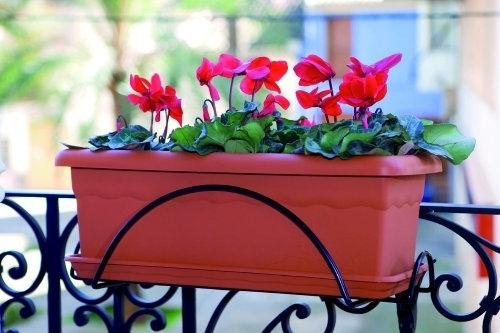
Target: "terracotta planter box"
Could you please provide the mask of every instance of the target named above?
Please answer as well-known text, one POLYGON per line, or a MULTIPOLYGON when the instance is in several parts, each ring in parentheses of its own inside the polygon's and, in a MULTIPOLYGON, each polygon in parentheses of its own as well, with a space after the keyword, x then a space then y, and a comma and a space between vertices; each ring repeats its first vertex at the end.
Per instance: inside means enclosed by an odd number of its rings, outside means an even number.
MULTIPOLYGON (((64 150, 56 157, 56 166, 71 166, 73 189, 77 199, 81 255, 68 256, 79 277, 92 278, 106 248, 123 224, 137 211, 153 200, 174 190, 201 184, 226 184, 253 190, 279 202, 300 217, 312 230, 331 253, 346 281, 351 297, 383 298, 406 289, 413 268, 418 214, 426 174, 442 171, 440 159, 427 156, 359 157, 346 161, 325 159, 317 157, 281 154, 232 154, 216 153, 203 157, 188 153, 116 151, 93 153, 87 150, 64 150)), ((321 256, 304 234, 281 214, 253 199, 232 193, 206 192, 184 196, 154 209, 129 231, 115 252, 102 277, 107 280, 136 281, 178 285, 186 285, 322 295, 338 295, 336 284, 321 256)))

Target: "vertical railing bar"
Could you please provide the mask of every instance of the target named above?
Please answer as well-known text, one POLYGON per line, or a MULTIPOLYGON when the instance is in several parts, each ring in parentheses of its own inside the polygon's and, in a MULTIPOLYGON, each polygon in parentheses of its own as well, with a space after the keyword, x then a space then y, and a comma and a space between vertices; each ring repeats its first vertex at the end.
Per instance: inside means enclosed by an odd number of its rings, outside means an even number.
POLYGON ((124 286, 120 286, 113 289, 113 324, 112 333, 124 333, 125 312, 124 307, 124 301, 125 303, 124 294, 124 286))
POLYGON ((46 217, 47 261, 48 293, 47 301, 48 311, 48 332, 53 333, 62 333, 61 293, 61 288, 60 283, 61 279, 60 264, 60 247, 59 204, 59 199, 56 197, 49 196, 45 199, 47 204, 46 211, 46 217))
POLYGON ((192 287, 182 287, 182 318, 183 322, 182 331, 184 333, 196 333, 196 289, 192 287))

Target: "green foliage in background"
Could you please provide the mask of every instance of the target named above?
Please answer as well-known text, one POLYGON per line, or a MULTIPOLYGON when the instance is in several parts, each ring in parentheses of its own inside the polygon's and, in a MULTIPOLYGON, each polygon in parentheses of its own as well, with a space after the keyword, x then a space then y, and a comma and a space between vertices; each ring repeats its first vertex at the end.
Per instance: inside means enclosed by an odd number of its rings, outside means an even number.
POLYGON ((37 32, 26 28, 22 23, 11 19, 24 9, 29 1, 24 0, 22 1, 11 1, 0 4, 0 29, 5 33, 7 42, 0 49, 0 105, 6 104, 13 101, 20 100, 29 100, 42 102, 46 102, 54 93, 54 87, 47 84, 61 66, 65 65, 67 61, 67 57, 49 51, 47 46, 48 40, 44 40, 37 32))

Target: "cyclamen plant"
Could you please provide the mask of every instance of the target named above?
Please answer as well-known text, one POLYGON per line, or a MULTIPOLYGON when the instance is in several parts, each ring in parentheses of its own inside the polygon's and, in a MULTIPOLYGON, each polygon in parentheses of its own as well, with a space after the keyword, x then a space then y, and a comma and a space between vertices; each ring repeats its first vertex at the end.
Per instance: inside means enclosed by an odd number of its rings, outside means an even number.
POLYGON ((122 117, 117 123, 117 130, 108 134, 90 138, 91 150, 122 149, 132 149, 194 152, 203 155, 215 152, 242 153, 291 153, 311 155, 317 154, 328 158, 339 157, 344 159, 360 155, 401 155, 427 153, 443 157, 456 164, 460 163, 470 155, 475 145, 474 139, 463 136, 454 125, 447 123, 436 124, 428 120, 421 120, 413 116, 384 115, 379 107, 374 112, 369 109, 386 96, 389 70, 401 61, 402 54, 391 55, 371 65, 365 65, 353 56, 347 66, 350 70, 343 77, 338 89, 334 92, 333 81, 336 73, 332 65, 320 57, 312 54, 302 59, 292 68, 299 79, 299 86, 312 87, 312 90, 296 90, 297 101, 305 109, 318 108, 324 113, 325 123, 318 124, 304 116, 294 121, 283 117, 280 110, 287 110, 291 103, 282 94, 278 83, 288 71, 287 61, 275 61, 263 56, 245 62, 230 54, 221 54, 215 64, 205 57, 195 72, 200 85, 207 87, 209 97, 203 102, 201 116, 197 118, 195 124, 182 126, 182 106, 174 88, 168 85, 163 88, 159 74, 155 74, 148 80, 137 75, 130 75, 130 85, 134 92, 128 95, 129 101, 137 106, 144 112, 151 112, 150 130, 138 125, 128 125, 122 117), (216 104, 220 101, 220 94, 213 82, 214 77, 223 77, 230 80, 227 111, 219 115, 216 104), (234 84, 242 76, 239 85, 240 91, 250 97, 239 110, 233 104, 234 84), (353 107, 352 119, 339 120, 342 110, 340 103, 353 107), (159 122, 165 114, 165 126, 160 137, 153 130, 154 121, 159 122), (173 130, 167 140, 169 118, 174 118, 182 127, 173 130), (268 91, 262 105, 255 101, 256 94, 263 89, 268 91), (328 82, 329 89, 321 89, 320 85, 328 82))

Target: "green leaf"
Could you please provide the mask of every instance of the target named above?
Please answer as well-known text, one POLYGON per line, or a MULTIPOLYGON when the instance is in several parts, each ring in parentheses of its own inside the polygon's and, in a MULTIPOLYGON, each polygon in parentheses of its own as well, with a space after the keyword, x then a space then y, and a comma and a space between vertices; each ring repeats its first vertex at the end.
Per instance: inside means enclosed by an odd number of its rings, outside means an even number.
POLYGON ((113 132, 106 135, 101 135, 92 137, 89 139, 89 143, 94 147, 100 149, 98 148, 103 148, 107 146, 107 144, 109 141, 109 137, 116 134, 116 132, 113 132))
POLYGON ((328 151, 331 151, 333 146, 338 146, 341 144, 340 143, 349 132, 350 131, 349 127, 345 126, 343 127, 338 127, 334 130, 330 132, 328 132, 322 136, 320 143, 321 148, 328 151))
POLYGON ((221 122, 226 125, 238 125, 242 123, 247 116, 247 114, 243 112, 233 111, 229 112, 227 112, 221 115, 221 122))
POLYGON ((97 148, 124 149, 130 150, 133 149, 138 149, 140 150, 149 149, 151 144, 156 137, 156 135, 152 135, 147 129, 139 125, 130 125, 121 129, 117 132, 111 132, 106 136, 100 136, 92 138, 89 142, 97 148))
MULTIPOLYGON (((426 125, 422 136, 426 143, 441 147, 448 152, 449 156, 448 159, 454 164, 459 164, 471 154, 475 146, 475 140, 464 136, 460 133, 455 125, 447 123, 440 124, 426 125)), ((424 147, 419 144, 420 147, 432 153, 427 147, 424 147)))
POLYGON ((254 119, 248 122, 251 123, 257 123, 263 130, 267 130, 273 123, 275 120, 275 118, 273 116, 269 115, 264 117, 254 119))
POLYGON ((188 151, 195 152, 196 150, 194 145, 196 140, 200 136, 201 132, 201 126, 191 126, 187 125, 176 129, 171 133, 170 138, 172 140, 182 148, 188 151))
POLYGON ((205 152, 204 147, 209 146, 218 146, 224 148, 226 141, 230 139, 234 132, 236 127, 236 125, 231 124, 225 125, 218 119, 211 122, 202 124, 201 134, 195 142, 198 151, 199 150, 205 152))
POLYGON ((342 154, 347 153, 347 150, 350 142, 355 140, 360 141, 366 143, 370 143, 370 142, 380 130, 381 128, 381 124, 379 123, 375 123, 375 125, 373 129, 364 130, 364 129, 359 130, 355 130, 355 132, 352 132, 346 135, 342 141, 341 145, 340 146, 340 153, 342 154))
POLYGON ((351 141, 348 147, 347 151, 349 154, 354 156, 359 155, 377 155, 386 156, 393 155, 388 151, 383 149, 372 144, 363 142, 361 141, 351 141))
POLYGON ((69 149, 77 149, 75 150, 82 149, 86 149, 86 147, 79 146, 65 143, 62 142, 60 143, 69 149))
POLYGON ((207 155, 214 152, 222 152, 224 151, 224 147, 219 146, 215 145, 206 145, 202 146, 197 146, 196 148, 196 152, 200 155, 207 155))
POLYGON ((397 154, 398 155, 406 155, 416 148, 415 143, 411 140, 409 141, 408 141, 399 147, 397 154))
POLYGON ((424 130, 424 125, 422 121, 416 117, 414 116, 409 115, 406 115, 398 117, 400 123, 404 128, 409 135, 409 139, 416 141, 420 139, 424 130))
POLYGON ((253 148, 250 143, 244 140, 238 140, 233 139, 229 140, 225 143, 224 148, 225 152, 230 153, 251 153, 255 152, 253 148))
POLYGON ((260 103, 248 101, 246 101, 245 100, 243 109, 242 111, 246 113, 251 112, 253 112, 257 110, 260 104, 260 103))
POLYGON ((281 127, 284 128, 295 127, 299 126, 298 124, 298 120, 293 120, 285 118, 281 118, 280 121, 281 127))
POLYGON ((245 132, 249 139, 249 142, 253 148, 253 152, 258 152, 259 150, 260 145, 265 136, 265 133, 261 126, 256 122, 250 122, 239 129, 244 132, 245 132))
POLYGON ((261 146, 261 151, 264 153, 279 153, 283 152, 284 144, 280 142, 275 141, 272 137, 268 136, 266 136, 263 141, 262 145, 261 146))
POLYGON ((318 154, 330 159, 335 158, 333 157, 338 156, 334 153, 325 151, 321 147, 315 140, 309 137, 305 139, 305 144, 304 146, 306 154, 318 154))
POLYGON ((416 143, 416 147, 417 146, 421 149, 433 155, 440 156, 452 161, 453 158, 447 150, 441 146, 428 143, 422 139, 416 143))

